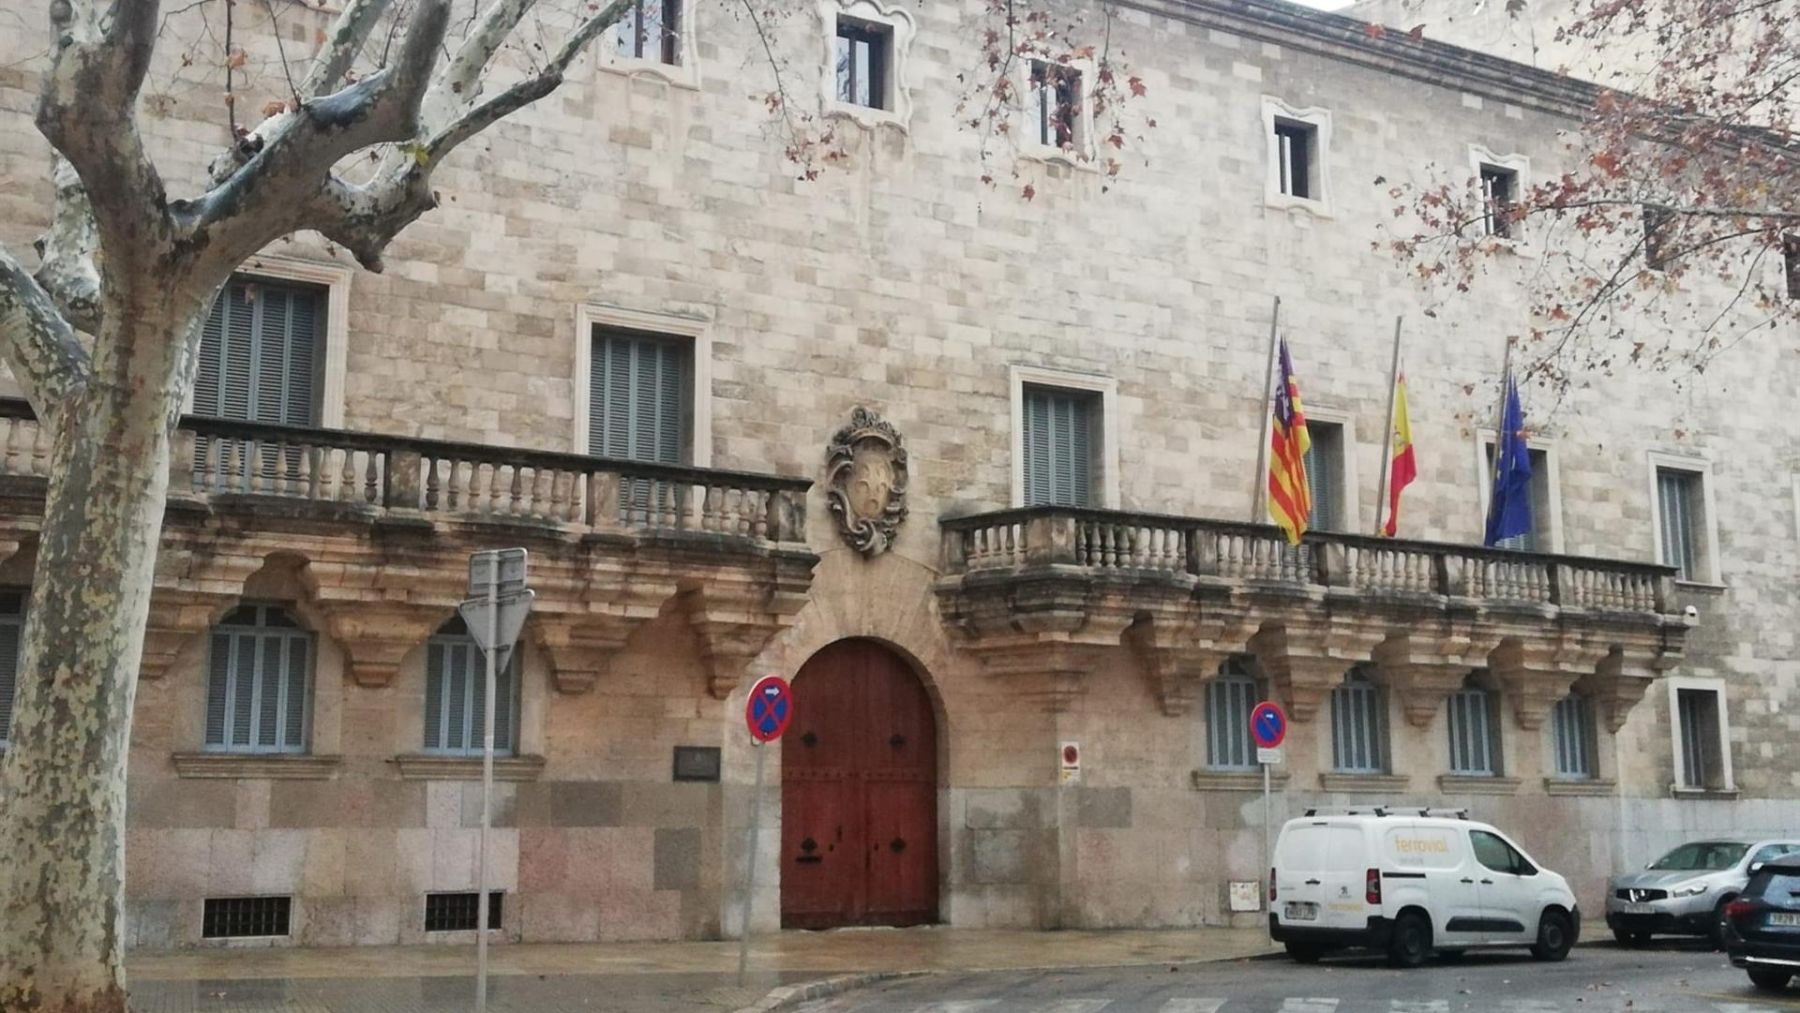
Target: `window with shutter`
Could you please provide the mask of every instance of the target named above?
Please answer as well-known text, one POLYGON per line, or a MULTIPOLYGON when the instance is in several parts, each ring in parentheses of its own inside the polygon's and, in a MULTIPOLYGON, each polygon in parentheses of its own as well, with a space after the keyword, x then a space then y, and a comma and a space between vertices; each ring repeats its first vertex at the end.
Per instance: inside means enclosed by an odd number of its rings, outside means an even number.
POLYGON ((16 589, 0 590, 0 750, 8 743, 22 647, 22 635, 28 591, 16 589))
POLYGON ((1595 725, 1592 705, 1586 697, 1573 693, 1556 703, 1552 716, 1552 733, 1555 775, 1562 778, 1586 779, 1596 777, 1595 756, 1595 725))
POLYGON ((225 419, 303 426, 317 426, 325 292, 315 288, 279 284, 241 276, 233 278, 219 293, 203 330, 194 399, 195 413, 225 419))
POLYGON ((1311 447, 1304 456, 1304 463, 1311 489, 1313 507, 1310 523, 1312 528, 1324 531, 1343 531, 1344 447, 1343 426, 1335 423, 1308 420, 1311 447))
POLYGON ((1250 737, 1250 715, 1263 694, 1248 664, 1233 658, 1221 666, 1219 676, 1206 685, 1205 706, 1208 735, 1208 766, 1217 769, 1256 769, 1256 748, 1250 737))
MULTIPOLYGON (((424 751, 446 755, 480 755, 483 749, 486 660, 459 617, 448 621, 429 641, 427 656, 427 678, 424 723, 424 751)), ((497 754, 511 755, 515 751, 517 700, 520 684, 518 654, 515 650, 506 668, 496 674, 495 747, 497 754)))
POLYGON ((208 683, 204 745, 214 751, 265 753, 300 753, 307 749, 312 681, 312 636, 277 606, 247 605, 234 610, 215 626, 209 640, 208 683))
POLYGON ((1701 478, 1700 473, 1668 468, 1657 468, 1659 521, 1661 530, 1662 563, 1676 567, 1678 579, 1693 581, 1702 579, 1700 509, 1702 501, 1701 478))
POLYGON ((1093 505, 1095 449, 1098 443, 1099 401, 1094 393, 1047 387, 1026 386, 1022 405, 1025 505, 1049 504, 1082 507, 1093 505))
POLYGON ((1332 690, 1331 700, 1334 770, 1345 773, 1383 773, 1386 769, 1387 747, 1386 738, 1385 701, 1380 687, 1374 684, 1361 669, 1352 669, 1342 684, 1332 690))
POLYGON ((1493 701, 1493 695, 1472 676, 1465 680, 1463 688, 1448 698, 1451 772, 1462 775, 1493 776, 1500 774, 1499 763, 1497 708, 1493 701))
MULTIPOLYGON (((589 382, 589 453, 599 456, 664 464, 685 464, 691 461, 692 395, 692 343, 687 340, 629 331, 597 327, 593 330, 589 382)), ((681 488, 669 483, 635 480, 621 483, 620 508, 628 521, 634 513, 679 511, 681 488)))

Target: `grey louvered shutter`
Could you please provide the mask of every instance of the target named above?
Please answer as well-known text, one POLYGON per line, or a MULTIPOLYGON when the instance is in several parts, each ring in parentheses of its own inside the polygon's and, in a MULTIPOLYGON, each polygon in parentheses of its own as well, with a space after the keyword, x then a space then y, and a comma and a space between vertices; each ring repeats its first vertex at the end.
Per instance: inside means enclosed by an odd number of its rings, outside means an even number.
POLYGON ((283 738, 280 744, 287 751, 300 752, 305 750, 311 676, 311 640, 305 636, 291 635, 287 639, 287 660, 283 738))
POLYGON ((654 400, 654 417, 656 421, 656 440, 652 459, 660 463, 679 464, 683 462, 685 442, 685 393, 688 386, 684 356, 675 344, 666 341, 647 343, 648 349, 654 351, 657 370, 654 400))
POLYGON ((256 305, 250 298, 250 288, 243 283, 235 282, 227 287, 225 295, 224 342, 222 347, 221 374, 216 415, 222 418, 246 421, 253 420, 254 390, 254 345, 256 305))
POLYGON ((255 637, 259 647, 258 690, 258 726, 252 742, 254 746, 267 749, 277 745, 281 727, 285 660, 283 638, 269 635, 255 637))
POLYGON ((22 618, 15 616, 0 617, 0 745, 8 742, 15 693, 17 687, 22 635, 22 618))
POLYGON ((232 634, 230 656, 234 662, 231 677, 232 706, 229 721, 229 743, 234 746, 249 747, 252 743, 252 734, 256 709, 256 643, 254 637, 242 634, 232 634))
POLYGON ((318 336, 320 296, 315 292, 294 290, 286 294, 288 309, 284 359, 285 369, 283 423, 296 426, 314 426, 318 424, 317 400, 318 336))
POLYGON ((1068 411, 1069 480, 1067 505, 1082 507, 1090 506, 1092 454, 1089 399, 1071 397, 1066 399, 1068 411))
POLYGON ((515 648, 505 669, 497 672, 496 686, 495 748, 497 753, 511 753, 513 749, 513 729, 515 692, 518 653, 515 648))
POLYGON ((1051 489, 1050 398, 1045 392, 1027 391, 1023 410, 1025 491, 1026 506, 1053 502, 1051 489))
POLYGON ((222 289, 203 329, 194 400, 195 413, 227 419, 304 426, 318 424, 318 371, 321 355, 322 295, 309 289, 283 287, 235 278, 222 289))
POLYGON ((595 331, 590 362, 589 450, 593 454, 630 460, 674 464, 683 463, 687 450, 689 367, 690 349, 682 342, 644 336, 595 331))
POLYGON ((194 395, 194 411, 199 415, 216 417, 221 414, 220 403, 223 351, 225 339, 227 307, 230 301, 231 285, 227 285, 220 292, 203 327, 194 395))
POLYGON ((446 691, 448 702, 444 748, 452 750, 463 751, 469 748, 468 733, 470 708, 468 696, 470 690, 466 646, 459 645, 446 652, 446 691))
POLYGON ((446 656, 451 648, 439 641, 433 641, 428 645, 426 689, 424 709, 424 735, 423 748, 428 751, 444 748, 444 715, 443 711, 445 699, 446 656))
POLYGON ((483 748, 483 734, 486 711, 485 684, 485 656, 477 649, 472 646, 463 653, 466 660, 464 667, 469 696, 468 717, 465 739, 465 749, 477 752, 483 748))
POLYGON ((231 655, 232 646, 230 634, 214 633, 210 638, 209 664, 205 740, 206 745, 222 747, 228 745, 227 736, 228 702, 230 687, 231 655))

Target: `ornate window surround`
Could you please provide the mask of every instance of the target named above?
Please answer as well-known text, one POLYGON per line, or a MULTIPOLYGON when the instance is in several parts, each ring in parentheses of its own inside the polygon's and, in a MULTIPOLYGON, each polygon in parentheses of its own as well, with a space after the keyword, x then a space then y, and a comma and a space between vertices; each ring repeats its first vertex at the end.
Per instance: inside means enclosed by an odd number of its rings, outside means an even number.
POLYGON ((909 67, 910 46, 917 30, 912 16, 901 6, 886 6, 875 0, 821 0, 818 6, 823 26, 820 72, 820 98, 822 115, 846 117, 869 129, 887 125, 908 132, 912 107, 909 67), (891 99, 891 109, 872 108, 841 101, 836 96, 836 52, 839 17, 886 26, 892 38, 887 70, 886 93, 891 99))
POLYGON ((1274 96, 1263 95, 1261 99, 1261 128, 1266 150, 1264 204, 1270 208, 1304 210, 1322 219, 1332 219, 1334 215, 1330 178, 1332 127, 1331 111, 1323 107, 1295 107, 1274 96), (1279 151, 1275 127, 1277 118, 1309 125, 1315 132, 1315 155, 1318 190, 1318 197, 1300 197, 1282 192, 1280 184, 1279 151))

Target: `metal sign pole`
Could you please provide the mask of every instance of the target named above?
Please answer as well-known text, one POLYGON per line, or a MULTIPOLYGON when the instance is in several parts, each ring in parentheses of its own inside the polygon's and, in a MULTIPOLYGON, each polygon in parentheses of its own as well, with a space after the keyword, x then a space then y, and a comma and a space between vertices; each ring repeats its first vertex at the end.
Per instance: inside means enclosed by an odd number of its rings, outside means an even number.
POLYGON ((756 754, 754 789, 750 808, 751 818, 749 830, 748 856, 743 897, 737 975, 737 985, 742 988, 746 978, 751 919, 751 906, 753 902, 761 802, 763 788, 766 751, 762 742, 752 741, 756 754))
MULTIPOLYGON (((1273 872, 1271 856, 1271 782, 1270 763, 1261 763, 1262 771, 1263 793, 1263 857, 1262 865, 1265 875, 1272 876, 1273 872)), ((1264 901, 1269 904, 1272 912, 1273 899, 1268 899, 1264 901)), ((1265 883, 1264 896, 1268 898, 1267 882, 1265 883)))
POLYGON ((488 855, 494 759, 494 731, 497 677, 499 564, 492 568, 487 590, 488 624, 488 648, 485 652, 485 708, 483 714, 483 751, 480 830, 478 848, 477 996, 475 1007, 476 1013, 485 1013, 487 1006, 487 952, 490 905, 488 882, 488 855))

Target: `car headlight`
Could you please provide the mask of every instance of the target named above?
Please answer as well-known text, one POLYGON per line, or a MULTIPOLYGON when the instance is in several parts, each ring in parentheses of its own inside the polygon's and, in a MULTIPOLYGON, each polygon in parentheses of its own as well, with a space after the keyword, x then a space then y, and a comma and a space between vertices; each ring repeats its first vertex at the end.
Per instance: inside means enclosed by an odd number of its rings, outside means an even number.
POLYGON ((1680 898, 1698 896, 1706 892, 1708 888, 1706 884, 1700 883, 1695 883, 1672 888, 1670 892, 1670 898, 1680 898))

